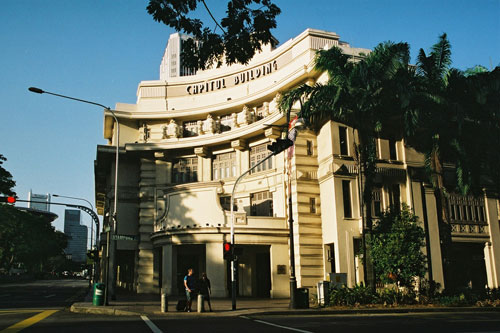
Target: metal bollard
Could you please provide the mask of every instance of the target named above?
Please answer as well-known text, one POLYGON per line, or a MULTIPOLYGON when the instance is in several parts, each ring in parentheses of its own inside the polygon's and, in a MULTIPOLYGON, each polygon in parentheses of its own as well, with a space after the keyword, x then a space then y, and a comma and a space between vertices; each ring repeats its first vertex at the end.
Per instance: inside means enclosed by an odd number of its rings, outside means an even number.
POLYGON ((198 313, 205 312, 204 307, 204 296, 200 294, 198 294, 197 303, 197 311, 198 313))
POLYGON ((165 289, 162 288, 161 293, 161 313, 168 312, 168 297, 165 289))

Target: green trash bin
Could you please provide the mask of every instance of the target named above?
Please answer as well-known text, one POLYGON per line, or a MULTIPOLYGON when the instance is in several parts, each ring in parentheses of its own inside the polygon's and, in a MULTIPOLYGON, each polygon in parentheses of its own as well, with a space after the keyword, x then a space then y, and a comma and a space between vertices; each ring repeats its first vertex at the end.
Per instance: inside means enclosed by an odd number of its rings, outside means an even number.
POLYGON ((93 305, 96 306, 103 306, 104 304, 105 284, 103 283, 94 283, 93 290, 93 305))
POLYGON ((298 288, 296 291, 296 296, 295 294, 296 302, 296 307, 300 309, 308 309, 309 307, 309 290, 306 288, 298 288))

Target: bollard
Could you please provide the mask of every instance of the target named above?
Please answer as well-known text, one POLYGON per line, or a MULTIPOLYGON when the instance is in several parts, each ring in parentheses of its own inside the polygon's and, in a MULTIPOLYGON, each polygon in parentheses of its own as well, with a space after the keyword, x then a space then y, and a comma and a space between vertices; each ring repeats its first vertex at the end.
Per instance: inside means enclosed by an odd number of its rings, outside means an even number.
POLYGON ((204 307, 204 296, 200 294, 198 294, 197 303, 197 311, 198 313, 205 312, 204 307))
POLYGON ((168 312, 168 297, 165 289, 162 288, 161 293, 161 313, 168 312))

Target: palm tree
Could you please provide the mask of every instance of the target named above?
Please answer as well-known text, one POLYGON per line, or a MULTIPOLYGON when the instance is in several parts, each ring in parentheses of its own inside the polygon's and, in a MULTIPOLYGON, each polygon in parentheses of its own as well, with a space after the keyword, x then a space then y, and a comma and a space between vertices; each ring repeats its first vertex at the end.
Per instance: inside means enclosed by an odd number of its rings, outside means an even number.
MULTIPOLYGON (((319 129, 326 121, 331 120, 342 123, 356 130, 358 135, 358 141, 356 145, 356 155, 362 178, 362 198, 364 229, 363 235, 365 248, 372 229, 372 215, 371 210, 372 194, 376 169, 376 149, 375 140, 382 132, 399 132, 402 119, 401 114, 406 114, 409 109, 410 96, 405 88, 411 80, 412 72, 409 66, 409 47, 407 43, 398 43, 386 42, 380 44, 371 52, 357 62, 353 62, 350 56, 344 54, 340 48, 333 47, 327 50, 318 51, 315 60, 315 70, 328 73, 328 81, 324 83, 317 83, 313 86, 302 85, 284 94, 280 102, 280 108, 284 111, 289 111, 296 102, 300 103, 300 116, 308 120, 314 129, 319 129)), ((365 255, 365 279, 371 287, 375 287, 375 279, 372 266, 365 255)))
POLYGON ((485 174, 489 175, 498 185, 500 162, 497 153, 493 151, 489 153, 484 150, 495 149, 500 142, 500 114, 498 106, 499 82, 498 71, 486 72, 479 70, 464 72, 451 68, 451 47, 446 34, 442 34, 428 55, 421 48, 418 55, 416 72, 415 89, 411 103, 417 120, 416 130, 407 137, 409 144, 425 155, 426 167, 435 190, 435 194, 438 211, 438 219, 445 281, 452 277, 447 275, 451 241, 451 229, 447 201, 447 192, 444 179, 444 161, 455 164, 456 189, 465 194, 480 186, 485 174))

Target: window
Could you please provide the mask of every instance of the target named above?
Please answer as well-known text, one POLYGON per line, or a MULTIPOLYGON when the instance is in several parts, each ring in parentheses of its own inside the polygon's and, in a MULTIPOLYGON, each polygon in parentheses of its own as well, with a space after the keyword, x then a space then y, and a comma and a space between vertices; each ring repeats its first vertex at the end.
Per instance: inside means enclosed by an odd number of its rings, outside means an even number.
POLYGON ((340 150, 340 154, 343 155, 348 155, 348 151, 347 132, 347 128, 343 126, 339 126, 339 136, 340 150))
POLYGON ((310 198, 309 202, 310 208, 310 213, 315 214, 316 214, 317 210, 316 212, 316 198, 310 198))
POLYGON ((390 160, 397 160, 397 145, 396 147, 397 141, 393 139, 389 139, 389 146, 390 160))
MULTIPOLYGON (((220 204, 223 209, 223 210, 228 211, 232 210, 230 206, 231 196, 221 196, 220 199, 220 204)), ((233 211, 236 212, 237 210, 237 202, 235 198, 233 206, 233 211)))
POLYGON ((198 157, 193 157, 191 158, 184 158, 178 159, 174 162, 172 170, 172 183, 181 183, 198 182, 198 174, 197 170, 198 164, 198 157))
POLYGON ((236 176, 236 155, 233 151, 229 153, 226 153, 217 155, 213 160, 212 164, 212 168, 213 180, 228 178, 236 176))
POLYGON ((344 209, 344 217, 349 218, 353 217, 352 216, 351 201, 350 180, 342 180, 343 203, 344 209))
POLYGON ((308 140, 306 141, 307 145, 307 154, 308 156, 312 156, 313 154, 313 142, 310 140, 308 140))
MULTIPOLYGON (((254 166, 271 154, 273 153, 267 149, 267 143, 266 143, 251 148, 250 153, 250 168, 254 166)), ((264 163, 260 165, 255 169, 251 173, 259 172, 272 169, 273 167, 273 161, 272 163, 273 158, 270 158, 264 163)))
POLYGON ((198 134, 198 128, 197 121, 191 121, 187 122, 184 122, 183 125, 183 135, 184 137, 188 137, 197 136, 198 134))
POLYGON ((396 210, 394 211, 399 211, 401 203, 400 202, 400 185, 398 184, 393 184, 388 188, 389 200, 390 208, 396 210))
POLYGON ((382 202, 381 201, 382 193, 381 188, 375 188, 372 192, 372 210, 371 212, 373 217, 380 217, 381 213, 382 202))
POLYGON ((331 262, 330 263, 330 269, 332 273, 335 273, 336 271, 335 258, 335 250, 334 243, 330 244, 327 244, 327 261, 331 262))
POLYGON ((251 203, 251 216, 273 216, 273 206, 272 193, 268 191, 264 191, 262 192, 252 193, 250 197, 251 203))

